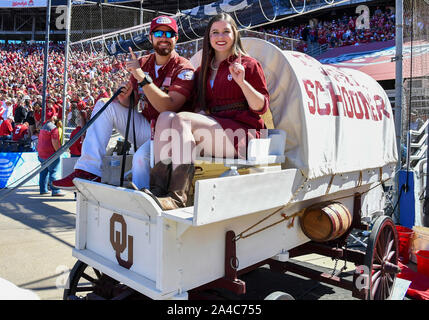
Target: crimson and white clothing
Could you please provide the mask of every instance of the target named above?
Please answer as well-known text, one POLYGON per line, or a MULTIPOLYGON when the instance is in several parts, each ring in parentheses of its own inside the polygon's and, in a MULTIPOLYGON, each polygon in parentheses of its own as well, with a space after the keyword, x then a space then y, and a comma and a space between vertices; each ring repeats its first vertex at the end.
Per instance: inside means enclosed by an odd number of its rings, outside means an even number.
MULTIPOLYGON (((255 111, 247 106, 247 110, 231 110, 215 112, 213 107, 220 106, 225 106, 240 103, 248 106, 247 101, 240 87, 233 79, 229 71, 229 65, 237 61, 237 56, 232 56, 220 63, 214 82, 210 84, 210 77, 211 69, 209 69, 206 90, 206 106, 201 106, 195 105, 201 109, 208 109, 210 112, 209 116, 215 119, 221 125, 223 129, 231 129, 234 131, 242 129, 248 134, 238 139, 233 142, 234 146, 237 151, 246 150, 248 140, 254 138, 259 138, 260 134, 259 130, 265 128, 264 120, 259 116, 263 114, 268 110, 269 104, 269 95, 264 74, 262 67, 258 61, 251 57, 242 55, 241 62, 245 69, 245 79, 255 90, 264 95, 264 107, 259 111, 255 111), (257 129, 252 131, 248 129, 257 129)), ((196 79, 200 75, 201 67, 196 70, 196 79)), ((245 157, 245 154, 238 155, 245 157)))
MULTIPOLYGON (((124 107, 117 101, 113 101, 88 129, 82 146, 81 155, 74 168, 86 171, 101 177, 102 175, 102 160, 105 154, 107 145, 109 141, 114 127, 124 138, 128 114, 128 109, 124 107)), ((136 133, 136 143, 138 147, 150 139, 150 124, 134 109, 133 109, 136 133)), ((96 104, 92 113, 93 116, 103 107, 107 99, 100 99, 96 104)), ((130 127, 129 136, 130 141, 134 141, 132 127, 130 127)), ((134 181, 134 170, 133 172, 133 183, 134 181)))
MULTIPOLYGON (((88 129, 82 147, 81 157, 78 160, 74 168, 86 171, 101 177, 102 175, 102 160, 105 154, 107 145, 114 127, 121 135, 125 137, 126 126, 128 114, 128 108, 122 106, 119 102, 115 100, 111 103, 92 125, 88 129)), ((188 60, 179 56, 174 51, 170 60, 158 71, 158 78, 155 74, 155 53, 139 59, 141 60, 147 60, 143 67, 143 71, 148 72, 152 78, 155 85, 167 91, 176 91, 183 94, 188 98, 191 97, 194 82, 193 73, 194 69, 188 60), (192 77, 182 75, 187 72, 192 72, 192 77)), ((147 100, 146 107, 141 115, 135 108, 132 111, 135 124, 137 152, 133 155, 132 174, 132 182, 140 189, 144 187, 149 189, 150 157, 150 143, 151 131, 150 120, 158 118, 158 113, 147 100)), ((107 99, 101 99, 95 104, 92 115, 95 115, 104 105, 107 99)), ((132 126, 130 126, 129 135, 129 141, 134 142, 132 126)), ((130 81, 135 85, 134 89, 138 90, 137 81, 132 75, 130 81)))
MULTIPOLYGON (((188 99, 190 99, 192 95, 194 86, 194 69, 191 63, 186 59, 180 56, 176 52, 172 52, 170 60, 164 65, 159 68, 157 72, 155 71, 156 63, 155 54, 145 56, 139 59, 143 72, 148 73, 153 80, 153 83, 164 91, 167 92, 175 91, 183 95, 188 99)), ((156 120, 159 114, 159 112, 144 98, 142 89, 138 87, 137 80, 131 75, 131 82, 136 93, 137 92, 136 99, 143 98, 145 102, 142 113, 147 121, 156 120)), ((187 107, 186 103, 182 110, 183 111, 187 107)))
POLYGON ((22 139, 25 135, 29 133, 29 128, 27 125, 23 124, 16 124, 14 129, 13 131, 12 140, 14 141, 18 141, 22 139))

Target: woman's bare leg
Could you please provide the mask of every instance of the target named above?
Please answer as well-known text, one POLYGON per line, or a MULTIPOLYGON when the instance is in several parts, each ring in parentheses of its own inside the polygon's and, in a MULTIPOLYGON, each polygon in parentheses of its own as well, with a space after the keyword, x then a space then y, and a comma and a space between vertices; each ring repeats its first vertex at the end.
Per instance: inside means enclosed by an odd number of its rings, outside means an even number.
POLYGON ((180 164, 193 162, 196 156, 200 156, 202 152, 206 156, 211 156, 233 158, 236 154, 231 138, 235 134, 232 132, 224 131, 221 125, 215 120, 208 116, 196 113, 186 112, 180 112, 172 119, 171 126, 173 134, 172 139, 172 152, 173 170, 180 164))
POLYGON ((162 112, 158 117, 156 124, 154 140, 154 156, 155 163, 161 161, 165 161, 171 159, 171 147, 168 145, 171 144, 171 134, 172 120, 177 114, 173 112, 162 112), (167 152, 164 151, 167 150, 167 152))

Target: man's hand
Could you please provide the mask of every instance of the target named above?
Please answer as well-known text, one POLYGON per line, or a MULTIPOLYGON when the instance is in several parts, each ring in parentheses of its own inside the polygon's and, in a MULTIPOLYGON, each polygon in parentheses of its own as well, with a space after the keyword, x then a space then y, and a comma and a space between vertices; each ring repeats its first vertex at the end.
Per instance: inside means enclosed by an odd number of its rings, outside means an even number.
POLYGON ((129 47, 130 54, 130 58, 126 63, 126 70, 130 72, 134 77, 137 81, 138 83, 142 81, 145 77, 145 75, 143 71, 140 66, 140 64, 136 56, 131 47, 129 47))

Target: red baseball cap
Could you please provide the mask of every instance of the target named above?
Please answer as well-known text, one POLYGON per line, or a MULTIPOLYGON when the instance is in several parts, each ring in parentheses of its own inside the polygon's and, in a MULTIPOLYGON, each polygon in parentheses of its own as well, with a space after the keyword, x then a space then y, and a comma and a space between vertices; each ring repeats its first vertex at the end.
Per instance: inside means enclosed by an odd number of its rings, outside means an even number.
POLYGON ((177 23, 174 19, 167 16, 161 16, 154 18, 151 23, 150 30, 151 33, 154 29, 155 29, 160 26, 166 26, 170 28, 177 34, 178 32, 178 28, 177 23))

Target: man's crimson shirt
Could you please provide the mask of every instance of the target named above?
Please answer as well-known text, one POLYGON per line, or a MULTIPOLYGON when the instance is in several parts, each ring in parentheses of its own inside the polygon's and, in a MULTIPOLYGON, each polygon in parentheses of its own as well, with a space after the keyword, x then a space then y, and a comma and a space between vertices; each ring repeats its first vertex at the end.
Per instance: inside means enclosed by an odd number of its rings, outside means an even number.
MULTIPOLYGON (((175 91, 185 96, 189 100, 192 95, 194 86, 194 68, 190 62, 186 58, 179 56, 174 50, 171 54, 170 60, 158 70, 158 77, 156 77, 155 70, 155 53, 143 57, 139 59, 140 64, 143 72, 148 73, 156 86, 167 92, 175 91)), ((145 106, 142 112, 143 116, 149 121, 157 119, 159 112, 153 107, 149 101, 145 97, 145 106)), ((137 81, 132 75, 130 80, 135 92, 139 92, 139 96, 142 92, 142 89, 138 87, 137 81)), ((135 99, 139 99, 137 95, 135 99)), ((186 107, 184 106, 182 110, 186 107)))
POLYGON ((43 159, 48 159, 51 155, 55 153, 55 150, 52 144, 52 139, 57 139, 59 142, 59 133, 58 129, 55 125, 55 124, 50 121, 47 121, 42 127, 39 133, 37 149, 39 157, 43 159))
POLYGON ((24 124, 16 124, 14 129, 13 132, 12 139, 13 141, 17 141, 21 140, 24 136, 24 135, 28 133, 28 126, 24 124))

